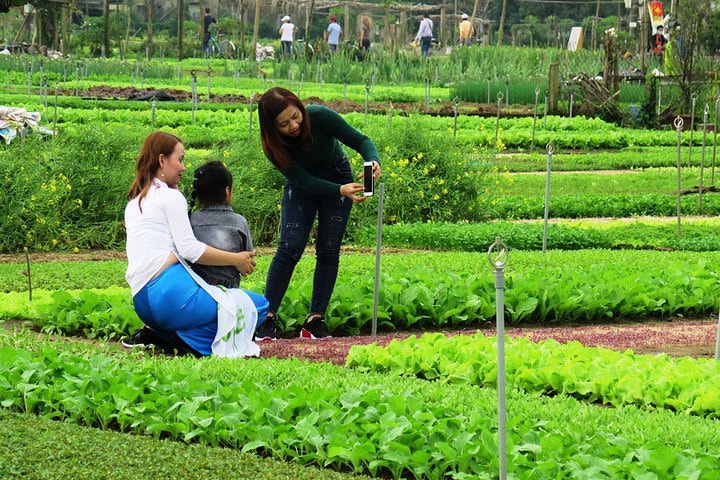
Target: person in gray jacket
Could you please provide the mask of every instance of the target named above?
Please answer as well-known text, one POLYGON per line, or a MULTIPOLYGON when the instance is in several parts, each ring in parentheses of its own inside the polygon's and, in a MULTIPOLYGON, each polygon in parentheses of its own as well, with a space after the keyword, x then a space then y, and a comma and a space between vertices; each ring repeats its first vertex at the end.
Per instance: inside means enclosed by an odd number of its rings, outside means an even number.
MULTIPOLYGON (((232 200, 232 174, 220 161, 211 161, 198 168, 194 173, 193 185, 190 206, 190 221, 194 234, 199 241, 220 249, 233 252, 253 251, 253 241, 247 220, 242 215, 235 213, 230 204, 232 200), (197 200, 200 209, 192 213, 192 209, 197 200)), ((240 280, 240 274, 236 268, 230 267, 193 264, 192 269, 209 284, 221 286, 228 288, 239 288, 240 280)))

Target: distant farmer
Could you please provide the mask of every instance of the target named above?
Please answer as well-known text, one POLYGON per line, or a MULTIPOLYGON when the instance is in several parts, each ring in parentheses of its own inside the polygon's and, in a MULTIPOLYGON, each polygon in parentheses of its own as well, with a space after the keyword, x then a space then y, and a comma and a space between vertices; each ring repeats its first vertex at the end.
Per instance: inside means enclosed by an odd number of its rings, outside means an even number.
POLYGON ((215 17, 211 16, 209 8, 205 8, 204 25, 204 29, 203 46, 203 50, 207 56, 211 54, 209 42, 211 37, 210 30, 210 24, 217 23, 215 17))
POLYGON ((292 52, 292 47, 294 39, 295 27, 290 21, 290 17, 286 14, 281 20, 283 23, 279 31, 280 35, 281 35, 282 53, 289 56, 292 52))
POLYGON ((433 30, 433 23, 430 19, 428 13, 424 13, 422 21, 420 23, 419 29, 416 35, 415 40, 420 42, 421 51, 423 57, 427 57, 429 55, 429 51, 433 35, 432 28, 433 30))
POLYGON ((472 38, 474 35, 474 27, 468 19, 468 15, 464 13, 461 16, 461 21, 459 25, 459 44, 462 46, 470 46, 472 42, 472 38))
POLYGON ((662 25, 658 25, 656 32, 651 38, 651 51, 652 55, 657 56, 662 56, 664 52, 665 47, 667 40, 664 35, 664 29, 662 25))
POLYGON ((369 51, 371 44, 371 40, 370 40, 372 29, 372 24, 370 18, 367 16, 363 16, 361 19, 361 25, 359 33, 359 42, 360 46, 365 52, 369 51))
POLYGON ((342 32, 342 28, 340 26, 337 22, 337 18, 334 14, 330 19, 330 22, 324 34, 324 38, 327 42, 330 50, 334 54, 337 50, 342 32))

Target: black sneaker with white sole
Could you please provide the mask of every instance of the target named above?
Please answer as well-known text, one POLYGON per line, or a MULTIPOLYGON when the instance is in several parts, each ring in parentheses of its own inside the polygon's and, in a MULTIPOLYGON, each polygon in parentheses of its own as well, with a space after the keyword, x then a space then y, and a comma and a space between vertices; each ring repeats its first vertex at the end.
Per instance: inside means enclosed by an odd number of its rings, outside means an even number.
POLYGON ((303 326, 300 333, 300 338, 311 339, 315 339, 332 338, 332 337, 323 318, 321 317, 316 317, 311 320, 307 321, 303 326))
POLYGON ((254 333, 254 341, 272 341, 276 340, 277 336, 277 329, 274 316, 268 316, 262 324, 258 327, 254 333))
POLYGON ((123 347, 128 348, 149 348, 158 345, 160 339, 156 333, 146 326, 138 330, 133 334, 128 337, 124 337, 120 342, 123 347))

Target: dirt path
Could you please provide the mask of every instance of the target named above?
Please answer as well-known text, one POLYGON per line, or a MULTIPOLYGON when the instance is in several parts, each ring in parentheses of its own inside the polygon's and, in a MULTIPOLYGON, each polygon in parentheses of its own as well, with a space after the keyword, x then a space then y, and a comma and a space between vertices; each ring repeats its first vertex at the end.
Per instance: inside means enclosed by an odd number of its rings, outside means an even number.
MULTIPOLYGON (((611 175, 634 174, 640 173, 640 170, 631 170, 627 169, 625 170, 591 170, 569 171, 553 171, 552 174, 555 175, 583 174, 594 175, 611 175)), ((509 172, 510 176, 529 175, 546 175, 546 171, 533 171, 529 172, 509 172)))

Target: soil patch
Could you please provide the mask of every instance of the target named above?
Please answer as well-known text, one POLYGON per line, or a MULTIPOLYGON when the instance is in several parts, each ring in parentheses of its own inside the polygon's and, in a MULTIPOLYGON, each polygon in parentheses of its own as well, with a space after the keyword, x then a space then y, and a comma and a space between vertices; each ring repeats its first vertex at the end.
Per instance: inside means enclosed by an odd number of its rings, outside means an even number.
MULTIPOLYGON (((169 88, 159 89, 153 88, 119 87, 101 85, 89 87, 81 97, 85 100, 125 100, 142 98, 148 100, 155 94, 160 101, 166 93, 176 101, 183 102, 191 102, 191 91, 169 88)), ((420 113, 433 116, 454 116, 454 103, 450 101, 434 101, 428 104, 424 102, 408 102, 372 101, 368 103, 368 113, 381 114, 387 114, 391 107, 396 114, 420 113)), ((326 106, 340 113, 365 112, 365 102, 361 103, 348 100, 326 101, 318 97, 307 97, 302 100, 307 104, 316 104, 326 106)), ((497 106, 493 104, 462 102, 459 108, 459 113, 463 115, 484 117, 497 115, 497 106)), ((235 104, 240 103, 248 104, 251 98, 243 95, 219 94, 206 94, 199 90, 198 95, 202 102, 235 104)), ((504 118, 508 118, 532 116, 533 112, 530 108, 522 106, 514 106, 509 109, 501 109, 500 116, 504 118)), ((65 96, 75 96, 75 89, 59 89, 57 94, 65 96)), ((252 99, 256 105, 261 95, 255 94, 252 99)))

